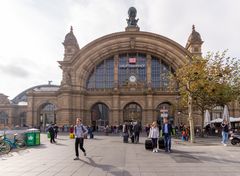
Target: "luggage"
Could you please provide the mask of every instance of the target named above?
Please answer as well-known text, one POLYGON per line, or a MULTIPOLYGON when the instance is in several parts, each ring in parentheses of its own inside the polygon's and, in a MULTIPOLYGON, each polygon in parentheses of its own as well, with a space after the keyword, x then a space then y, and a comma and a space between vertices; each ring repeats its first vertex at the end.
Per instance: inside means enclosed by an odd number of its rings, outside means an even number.
POLYGON ((145 142, 145 149, 148 150, 152 150, 153 148, 152 144, 152 140, 150 139, 146 139, 145 142))
POLYGON ((69 135, 70 139, 74 139, 75 137, 73 133, 70 133, 70 137, 69 135))
POLYGON ((164 142, 164 138, 162 137, 161 136, 158 140, 158 145, 159 149, 165 149, 164 142))
POLYGON ((124 143, 128 143, 128 139, 129 135, 128 134, 124 134, 123 137, 123 141, 124 143))

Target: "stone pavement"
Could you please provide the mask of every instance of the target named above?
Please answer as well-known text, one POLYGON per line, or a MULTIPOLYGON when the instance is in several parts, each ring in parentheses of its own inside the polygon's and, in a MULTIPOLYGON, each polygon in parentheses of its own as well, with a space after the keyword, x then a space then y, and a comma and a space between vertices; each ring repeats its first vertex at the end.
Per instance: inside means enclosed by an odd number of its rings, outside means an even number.
POLYGON ((174 139, 173 142, 173 153, 168 154, 162 151, 155 153, 145 150, 143 142, 145 138, 140 138, 140 144, 124 144, 119 136, 96 136, 96 139, 88 139, 84 141, 87 152, 87 157, 84 157, 82 152, 80 152, 80 161, 74 161, 74 140, 65 135, 60 135, 57 144, 50 144, 46 137, 46 134, 41 134, 41 140, 42 144, 37 147, 32 147, 25 150, 16 151, 4 156, 0 156, 0 175, 3 176, 59 176, 145 176, 155 176, 159 175, 168 176, 216 176, 240 176, 240 146, 230 146, 225 147, 218 143, 218 139, 211 143, 212 139, 199 139, 197 144, 191 144, 174 139), (206 141, 209 145, 205 145, 203 141, 206 141))

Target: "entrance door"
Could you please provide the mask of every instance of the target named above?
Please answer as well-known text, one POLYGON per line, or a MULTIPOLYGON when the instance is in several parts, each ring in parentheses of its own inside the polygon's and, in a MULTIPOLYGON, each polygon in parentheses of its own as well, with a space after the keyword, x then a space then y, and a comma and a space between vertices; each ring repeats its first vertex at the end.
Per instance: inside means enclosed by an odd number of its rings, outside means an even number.
POLYGON ((124 122, 130 122, 137 121, 141 122, 142 118, 142 109, 140 105, 136 103, 130 103, 126 105, 123 110, 123 118, 124 122))
POLYGON ((99 129, 97 130, 101 131, 101 129, 107 125, 109 125, 109 109, 105 104, 101 103, 98 103, 94 105, 91 109, 91 119, 93 130, 96 130, 97 126, 99 129))
POLYGON ((40 114, 39 113, 40 117, 40 128, 43 129, 41 128, 45 129, 48 125, 54 123, 55 125, 56 121, 56 107, 55 105, 50 103, 45 103, 47 104, 43 104, 40 108, 40 112, 39 110, 40 114))

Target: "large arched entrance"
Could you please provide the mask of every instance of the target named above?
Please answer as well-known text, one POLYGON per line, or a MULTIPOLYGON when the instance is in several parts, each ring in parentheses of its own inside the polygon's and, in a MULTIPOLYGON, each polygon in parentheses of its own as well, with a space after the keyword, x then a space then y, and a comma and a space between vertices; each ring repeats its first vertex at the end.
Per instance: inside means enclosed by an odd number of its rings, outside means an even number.
POLYGON ((164 102, 158 105, 156 110, 157 112, 157 118, 158 124, 162 125, 163 121, 163 118, 166 117, 168 118, 171 124, 174 124, 174 112, 173 105, 171 103, 167 102, 164 102))
POLYGON ((55 105, 51 103, 46 103, 42 105, 41 105, 39 109, 39 124, 37 125, 41 126, 39 127, 45 129, 49 124, 54 123, 54 124, 57 123, 56 118, 56 105, 55 105))
POLYGON ((109 110, 108 106, 102 103, 96 103, 96 104, 92 106, 91 111, 91 121, 93 129, 94 130, 96 130, 97 127, 106 127, 104 126, 109 125, 109 110))
POLYGON ((140 105, 136 103, 132 102, 134 103, 130 103, 125 106, 123 110, 123 121, 126 122, 138 121, 141 122, 142 118, 142 109, 140 105))

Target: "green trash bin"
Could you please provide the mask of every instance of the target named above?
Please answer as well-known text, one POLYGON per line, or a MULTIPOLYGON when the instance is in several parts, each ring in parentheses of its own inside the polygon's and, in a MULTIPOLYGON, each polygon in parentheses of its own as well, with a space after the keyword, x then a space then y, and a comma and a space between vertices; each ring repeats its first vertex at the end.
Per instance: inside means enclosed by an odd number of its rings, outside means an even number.
POLYGON ((29 129, 28 131, 27 129, 26 136, 26 142, 27 146, 33 146, 40 145, 40 131, 37 129, 29 129))

